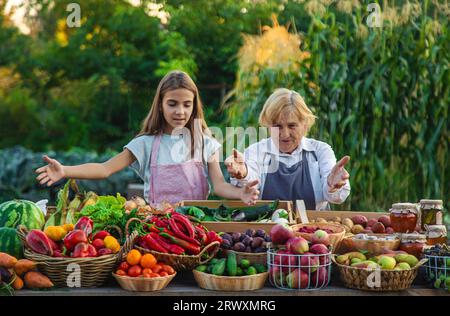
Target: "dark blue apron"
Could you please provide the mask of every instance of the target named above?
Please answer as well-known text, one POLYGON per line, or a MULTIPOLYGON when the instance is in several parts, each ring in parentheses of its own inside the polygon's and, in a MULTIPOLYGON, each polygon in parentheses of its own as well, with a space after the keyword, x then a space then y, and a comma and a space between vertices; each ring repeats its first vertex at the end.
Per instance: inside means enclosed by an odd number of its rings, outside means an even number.
POLYGON ((283 200, 289 200, 294 201, 294 206, 296 200, 304 200, 307 210, 315 210, 316 205, 315 200, 314 190, 311 179, 307 157, 307 155, 313 155, 317 161, 316 153, 303 150, 302 155, 302 160, 288 168, 286 164, 279 162, 278 169, 276 172, 266 174, 265 182, 262 197, 263 200, 274 200, 278 199, 283 200))

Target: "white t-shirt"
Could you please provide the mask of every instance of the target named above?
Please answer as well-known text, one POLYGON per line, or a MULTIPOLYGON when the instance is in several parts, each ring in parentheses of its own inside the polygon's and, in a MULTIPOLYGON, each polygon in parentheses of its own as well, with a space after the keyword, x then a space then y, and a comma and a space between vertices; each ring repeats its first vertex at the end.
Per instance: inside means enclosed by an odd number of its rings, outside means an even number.
MULTIPOLYGON (((130 167, 135 170, 140 177, 144 182, 144 198, 147 199, 149 194, 150 186, 149 180, 150 178, 150 161, 153 142, 156 136, 150 135, 145 135, 134 138, 124 148, 130 150, 137 160, 132 163, 130 167)), ((176 135, 162 134, 157 160, 157 164, 164 165, 182 163, 188 161, 190 158, 190 150, 183 138, 183 135, 176 135)), ((214 138, 204 135, 203 161, 205 165, 205 175, 208 175, 207 163, 208 159, 222 146, 214 138)))

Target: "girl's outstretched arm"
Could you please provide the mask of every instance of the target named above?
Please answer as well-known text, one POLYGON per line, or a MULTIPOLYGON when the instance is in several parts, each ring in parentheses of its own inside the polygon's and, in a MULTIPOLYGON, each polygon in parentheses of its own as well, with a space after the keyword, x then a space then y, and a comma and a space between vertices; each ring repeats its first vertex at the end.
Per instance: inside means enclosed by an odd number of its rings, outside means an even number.
POLYGON ((63 178, 82 179, 104 179, 128 166, 137 159, 133 155, 127 148, 120 153, 107 161, 102 163, 89 163, 73 166, 67 166, 63 165, 58 161, 47 156, 43 156, 43 160, 48 163, 47 165, 37 169, 35 172, 39 174, 37 178, 41 185, 45 185, 49 186, 63 178))
POLYGON ((209 175, 216 195, 229 199, 240 199, 245 203, 251 205, 255 203, 259 196, 259 191, 257 187, 259 181, 257 180, 251 181, 241 188, 236 187, 225 181, 222 171, 219 164, 219 152, 217 151, 211 158, 208 163, 209 175))

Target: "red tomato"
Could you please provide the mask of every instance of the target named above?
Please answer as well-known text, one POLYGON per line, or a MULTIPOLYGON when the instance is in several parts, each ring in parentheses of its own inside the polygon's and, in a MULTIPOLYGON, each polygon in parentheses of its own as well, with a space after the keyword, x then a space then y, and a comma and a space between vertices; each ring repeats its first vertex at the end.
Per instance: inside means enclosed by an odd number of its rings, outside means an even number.
POLYGON ((142 273, 142 268, 138 265, 134 265, 128 269, 128 276, 133 277, 137 277, 141 275, 142 273))
POLYGON ((165 277, 169 275, 166 271, 163 271, 158 274, 162 277, 165 277))
POLYGON ((127 274, 124 270, 118 269, 116 272, 117 275, 122 276, 126 276, 127 274))
POLYGON ((119 269, 123 270, 124 271, 128 271, 128 270, 130 267, 130 265, 125 261, 123 262, 119 265, 119 269))
POLYGON ((153 266, 152 270, 154 273, 158 273, 162 270, 162 266, 161 264, 157 264, 153 266))
POLYGON ((152 273, 148 276, 153 277, 159 277, 161 276, 157 273, 152 273))
POLYGON ((163 265, 162 267, 162 271, 164 271, 168 273, 170 275, 174 274, 175 272, 175 270, 169 265, 163 265))

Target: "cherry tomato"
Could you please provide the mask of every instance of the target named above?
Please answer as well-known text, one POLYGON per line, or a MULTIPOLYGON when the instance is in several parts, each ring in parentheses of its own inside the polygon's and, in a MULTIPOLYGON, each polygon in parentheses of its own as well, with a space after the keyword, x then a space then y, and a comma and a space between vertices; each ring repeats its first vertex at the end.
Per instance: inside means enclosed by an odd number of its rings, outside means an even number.
POLYGON ((126 276, 127 274, 124 270, 118 269, 116 272, 117 275, 122 276, 126 276))
POLYGON ((119 269, 123 270, 123 271, 127 272, 130 267, 130 265, 125 261, 123 262, 119 265, 119 269))
POLYGON ((134 265, 128 269, 128 276, 133 277, 137 277, 141 275, 142 273, 142 268, 138 265, 134 265))
POLYGON ((169 275, 166 271, 163 271, 158 274, 162 277, 165 277, 169 275))

